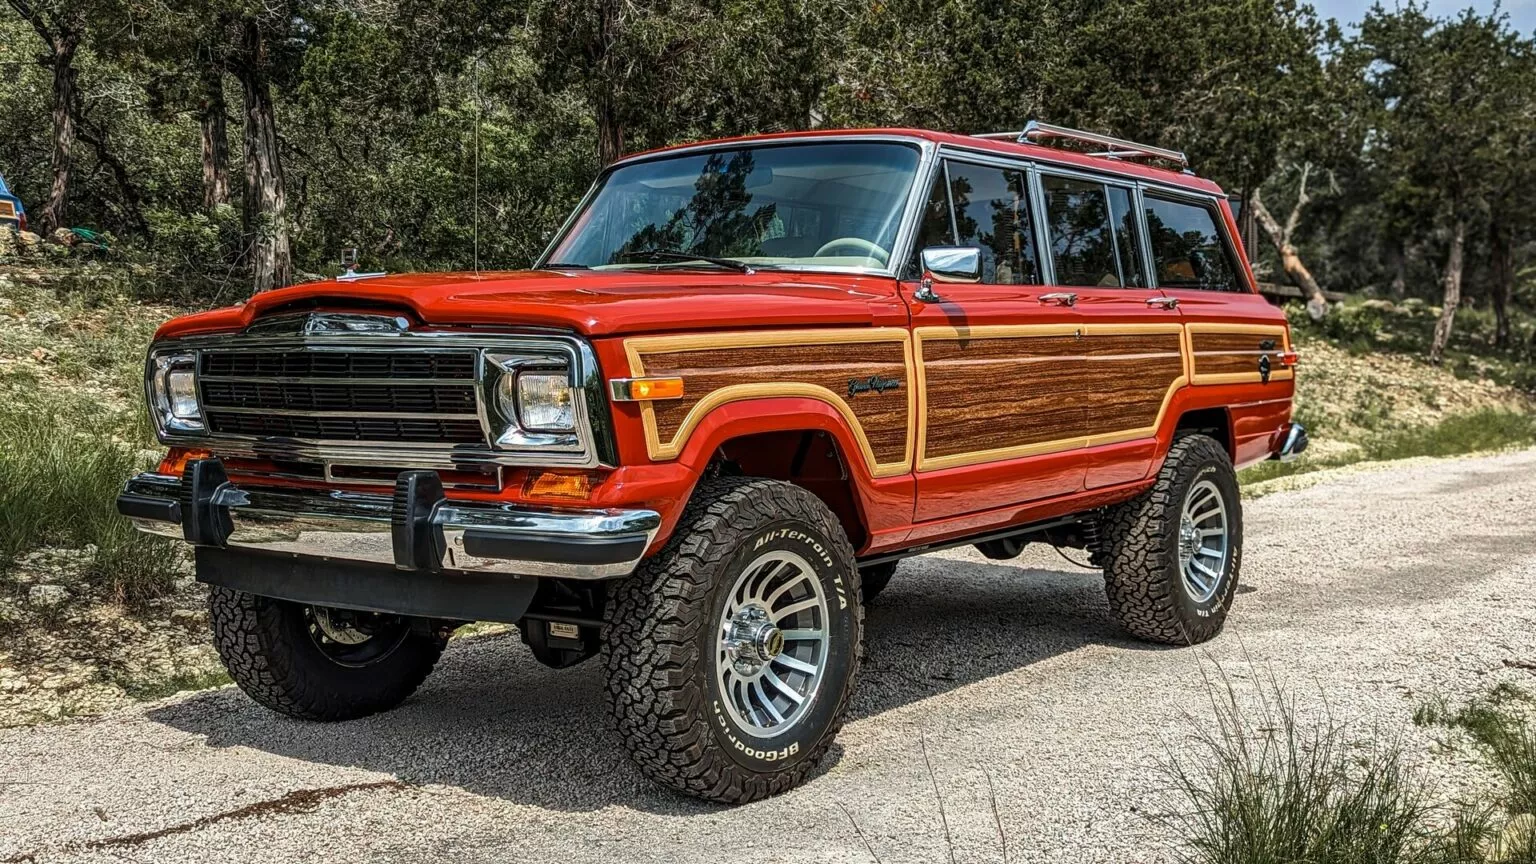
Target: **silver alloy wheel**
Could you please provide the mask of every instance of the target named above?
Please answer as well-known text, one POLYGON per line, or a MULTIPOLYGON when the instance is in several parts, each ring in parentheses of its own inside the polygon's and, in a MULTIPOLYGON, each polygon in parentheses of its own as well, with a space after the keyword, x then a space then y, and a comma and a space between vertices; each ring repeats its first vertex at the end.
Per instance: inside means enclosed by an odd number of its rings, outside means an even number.
POLYGON ((1211 480, 1203 480, 1193 486, 1186 495, 1179 526, 1178 547, 1180 567, 1185 589, 1193 601, 1198 604, 1207 602, 1217 593, 1226 575, 1230 550, 1228 519, 1224 501, 1218 488, 1211 480))
POLYGON ((829 620, 825 594, 816 572, 804 558, 787 551, 770 551, 749 562, 736 581, 720 618, 716 671, 728 713, 736 723, 760 737, 773 737, 791 730, 807 712, 824 676, 829 620))

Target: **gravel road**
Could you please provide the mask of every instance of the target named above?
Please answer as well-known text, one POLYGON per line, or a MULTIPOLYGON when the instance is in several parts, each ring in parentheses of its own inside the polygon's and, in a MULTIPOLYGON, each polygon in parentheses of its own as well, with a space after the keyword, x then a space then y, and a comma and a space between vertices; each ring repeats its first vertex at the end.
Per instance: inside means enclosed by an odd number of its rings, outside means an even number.
MULTIPOLYGON (((458 641, 417 697, 389 715, 335 726, 299 723, 264 712, 233 688, 190 694, 90 721, 0 732, 0 862, 107 861, 531 861, 991 862, 1007 861, 1159 861, 1168 859, 1169 833, 1145 814, 1167 807, 1157 766, 1212 714, 1206 676, 1220 669, 1241 693, 1273 677, 1298 699, 1302 711, 1396 732, 1427 694, 1464 695, 1502 678, 1534 677, 1523 665, 1536 659, 1536 451, 1472 459, 1402 463, 1385 470, 1334 476, 1317 485, 1248 501, 1244 582, 1225 635, 1202 649, 1160 649, 1129 642, 1110 623, 1099 577, 1070 565, 1048 549, 1030 550, 1017 562, 988 562, 968 550, 909 560, 868 616, 868 660, 852 715, 821 774, 786 796, 735 809, 715 808, 652 788, 631 768, 604 720, 597 664, 557 673, 535 664, 513 634, 458 641)), ((1437 785, 1470 783, 1468 758, 1434 753, 1423 733, 1408 727, 1403 738, 1437 785)))

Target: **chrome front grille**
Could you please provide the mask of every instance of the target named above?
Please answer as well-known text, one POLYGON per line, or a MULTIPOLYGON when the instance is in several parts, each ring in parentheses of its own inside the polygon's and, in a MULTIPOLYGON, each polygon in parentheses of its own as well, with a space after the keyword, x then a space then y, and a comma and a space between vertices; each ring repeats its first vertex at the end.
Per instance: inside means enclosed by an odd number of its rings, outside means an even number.
POLYGON ((210 433, 340 442, 403 442, 486 445, 487 440, 480 416, 475 350, 410 351, 357 348, 326 350, 310 346, 297 346, 284 350, 204 350, 199 357, 198 386, 210 433))
POLYGON ((220 457, 318 467, 329 482, 333 470, 390 471, 419 467, 496 480, 503 465, 591 467, 617 464, 610 417, 594 351, 584 339, 559 333, 457 332, 412 332, 408 328, 379 332, 299 331, 282 321, 283 328, 259 323, 243 333, 197 335, 153 344, 147 366, 147 397, 156 405, 155 372, 159 357, 192 357, 204 431, 168 428, 162 407, 152 411, 163 443, 207 449, 220 457), (520 370, 568 369, 575 394, 576 429, 554 434, 525 428, 496 394, 520 370))

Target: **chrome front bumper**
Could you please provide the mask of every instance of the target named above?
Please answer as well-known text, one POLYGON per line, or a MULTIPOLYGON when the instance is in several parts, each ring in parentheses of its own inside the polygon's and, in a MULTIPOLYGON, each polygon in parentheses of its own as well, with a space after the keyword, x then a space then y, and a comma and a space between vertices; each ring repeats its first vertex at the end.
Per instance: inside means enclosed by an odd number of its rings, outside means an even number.
POLYGON ((118 509, 141 530, 206 546, 274 553, 305 558, 389 565, 399 570, 448 571, 600 580, 627 575, 635 569, 660 527, 660 514, 649 510, 548 510, 516 505, 444 500, 440 484, 417 496, 403 474, 392 495, 337 491, 239 487, 227 481, 215 459, 211 471, 197 473, 189 466, 187 479, 147 472, 130 479, 118 499, 118 509))

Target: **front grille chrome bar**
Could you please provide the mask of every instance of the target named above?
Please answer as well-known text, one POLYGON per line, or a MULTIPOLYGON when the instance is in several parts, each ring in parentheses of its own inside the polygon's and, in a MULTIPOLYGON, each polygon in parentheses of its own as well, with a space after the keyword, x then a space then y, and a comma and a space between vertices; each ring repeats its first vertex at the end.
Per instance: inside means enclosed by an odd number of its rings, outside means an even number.
POLYGON ((464 469, 511 465, 590 467, 616 464, 609 411, 595 355, 586 340, 563 334, 429 332, 269 335, 253 332, 197 336, 154 343, 150 355, 197 352, 198 394, 211 431, 198 435, 158 429, 163 444, 200 448, 233 457, 391 468, 464 469), (576 430, 555 435, 520 429, 516 417, 504 417, 494 402, 495 383, 507 357, 526 358, 528 366, 568 369, 575 398, 576 430), (445 423, 443 440, 422 431, 429 423, 445 423), (414 433, 367 441, 364 437, 405 429, 407 424, 414 433), (418 372, 398 379, 383 374, 394 368, 418 372), (442 369, 444 377, 422 377, 419 372, 442 369), (317 434, 346 434, 347 438, 300 437, 317 434), (449 410, 407 410, 412 404, 449 410), (340 377, 314 373, 320 369, 339 371, 340 377), (272 370, 270 377, 249 370, 254 367, 272 370), (252 434, 277 429, 293 435, 252 434), (219 431, 219 417, 226 419, 226 428, 240 431, 219 431), (259 424, 255 417, 272 417, 274 421, 259 424), (218 389, 212 400, 204 385, 218 389), (462 396, 444 388, 461 388, 462 396))

